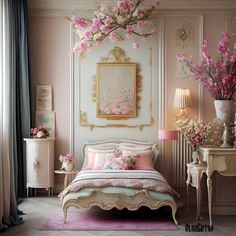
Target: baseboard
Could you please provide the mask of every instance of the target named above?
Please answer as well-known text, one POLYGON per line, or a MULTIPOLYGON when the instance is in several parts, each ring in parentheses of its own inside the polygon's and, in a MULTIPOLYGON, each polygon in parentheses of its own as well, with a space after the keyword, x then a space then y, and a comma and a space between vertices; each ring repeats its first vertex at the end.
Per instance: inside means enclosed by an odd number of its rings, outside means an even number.
MULTIPOLYGON (((232 205, 228 206, 230 205, 214 206, 213 204, 212 209, 212 215, 236 215, 236 205, 234 205, 236 204, 232 205)), ((207 214, 208 214, 208 208, 209 207, 205 206, 202 209, 202 213, 207 214)))

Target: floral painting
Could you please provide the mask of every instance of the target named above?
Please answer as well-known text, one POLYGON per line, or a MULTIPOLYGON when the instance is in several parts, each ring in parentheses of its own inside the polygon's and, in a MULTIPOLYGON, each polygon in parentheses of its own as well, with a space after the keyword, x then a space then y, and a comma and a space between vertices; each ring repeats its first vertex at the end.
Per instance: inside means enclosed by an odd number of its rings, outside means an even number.
POLYGON ((128 63, 98 63, 97 66, 97 117, 111 119, 122 119, 136 117, 136 63, 128 63))

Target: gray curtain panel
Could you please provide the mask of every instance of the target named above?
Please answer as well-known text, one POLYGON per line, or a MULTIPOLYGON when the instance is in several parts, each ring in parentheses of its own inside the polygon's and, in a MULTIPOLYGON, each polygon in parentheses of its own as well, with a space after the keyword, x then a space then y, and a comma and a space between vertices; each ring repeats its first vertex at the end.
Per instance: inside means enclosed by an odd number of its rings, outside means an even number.
POLYGON ((26 0, 1 0, 0 5, 0 47, 1 51, 0 58, 0 141, 0 233, 12 225, 16 225, 22 223, 22 219, 17 208, 17 200, 18 196, 23 196, 25 191, 25 156, 23 146, 23 137, 30 137, 30 93, 28 56, 27 35, 27 9, 26 0))
POLYGON ((25 145, 22 138, 30 137, 31 117, 30 90, 29 62, 28 53, 28 42, 27 9, 27 0, 10 0, 11 15, 12 21, 11 29, 12 33, 12 48, 13 52, 12 55, 14 76, 14 88, 13 86, 14 94, 13 96, 14 98, 13 104, 14 108, 13 118, 14 134, 14 149, 15 171, 16 192, 18 197, 22 197, 25 196, 26 182, 26 176, 25 145))

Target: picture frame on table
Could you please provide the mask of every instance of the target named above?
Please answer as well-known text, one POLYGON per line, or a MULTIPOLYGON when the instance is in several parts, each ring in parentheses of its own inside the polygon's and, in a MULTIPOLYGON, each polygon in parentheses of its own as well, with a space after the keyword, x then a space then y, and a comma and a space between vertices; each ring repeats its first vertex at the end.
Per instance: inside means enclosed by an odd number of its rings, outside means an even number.
POLYGON ((36 111, 35 116, 35 121, 36 127, 40 127, 41 126, 47 128, 49 132, 49 137, 51 138, 55 138, 55 112, 53 111, 36 111))
POLYGON ((36 87, 36 110, 39 111, 52 111, 52 86, 48 85, 41 85, 36 87))

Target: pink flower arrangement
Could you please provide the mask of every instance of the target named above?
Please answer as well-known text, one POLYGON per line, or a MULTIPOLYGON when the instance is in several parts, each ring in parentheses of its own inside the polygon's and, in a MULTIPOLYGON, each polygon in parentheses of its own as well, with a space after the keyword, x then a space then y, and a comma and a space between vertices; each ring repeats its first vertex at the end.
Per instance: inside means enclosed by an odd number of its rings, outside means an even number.
POLYGON ((106 114, 118 115, 119 114, 128 114, 132 112, 133 108, 132 103, 128 97, 127 95, 120 93, 115 95, 114 100, 107 104, 103 103, 100 104, 99 109, 101 113, 106 114))
POLYGON ((183 62, 189 70, 195 77, 204 87, 208 89, 214 99, 219 100, 232 100, 235 93, 236 87, 236 49, 234 49, 232 53, 230 50, 230 40, 231 38, 228 32, 222 32, 222 37, 218 44, 217 52, 219 56, 215 62, 213 60, 209 52, 209 41, 205 39, 201 49, 201 53, 202 57, 201 57, 199 65, 193 63, 191 59, 186 57, 184 54, 178 54, 177 57, 178 60, 183 62))
POLYGON ((198 150, 199 148, 204 142, 208 137, 210 133, 211 129, 211 123, 207 123, 203 121, 201 121, 195 118, 196 119, 186 120, 177 120, 176 125, 180 131, 183 135, 188 144, 190 144, 194 151, 198 150))
POLYGON ((66 163, 71 162, 75 160, 75 157, 69 154, 68 154, 64 156, 60 155, 59 158, 60 162, 65 162, 66 163))
MULTIPOLYGON (((73 51, 79 53, 88 51, 94 46, 99 46, 104 39, 108 38, 112 41, 117 41, 122 39, 122 36, 120 34, 120 30, 126 31, 125 37, 129 39, 132 35, 139 36, 144 39, 151 35, 155 34, 155 29, 153 19, 154 16, 160 3, 160 0, 156 0, 154 4, 150 1, 140 0, 118 0, 115 6, 111 7, 101 7, 94 12, 95 16, 92 20, 76 17, 78 16, 67 17, 73 23, 80 38, 79 42, 74 45, 73 51), (144 29, 145 26, 153 26, 149 33, 144 30, 144 29)), ((134 48, 138 48, 138 43, 134 43, 134 48)))
POLYGON ((48 128, 40 126, 39 128, 31 128, 31 137, 34 138, 46 138, 50 135, 49 134, 48 128))

